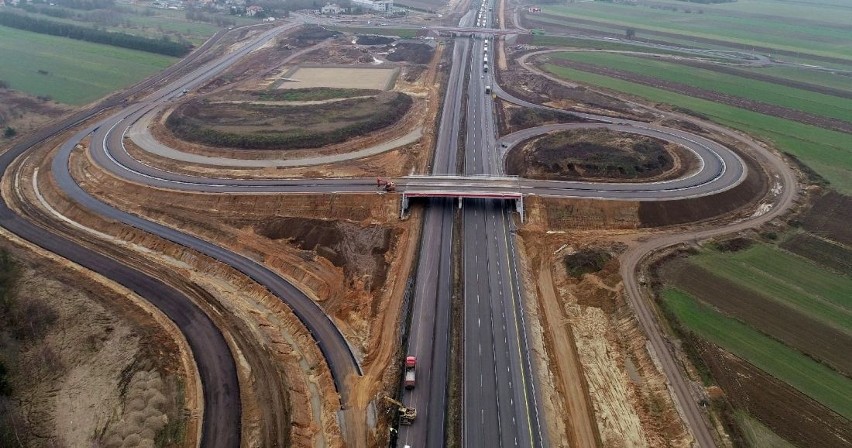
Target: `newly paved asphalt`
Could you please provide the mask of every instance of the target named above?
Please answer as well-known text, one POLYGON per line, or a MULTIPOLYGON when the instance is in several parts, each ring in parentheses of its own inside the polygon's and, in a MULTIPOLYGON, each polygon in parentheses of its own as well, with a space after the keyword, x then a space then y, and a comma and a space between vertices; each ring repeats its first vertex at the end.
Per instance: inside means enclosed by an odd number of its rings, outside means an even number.
MULTIPOLYGON (((464 328, 463 423, 463 445, 467 447, 540 447, 543 443, 535 386, 526 339, 521 292, 516 269, 514 242, 510 228, 513 224, 507 212, 508 204, 497 200, 464 200, 463 227, 464 328)), ((467 126, 465 149, 464 174, 468 176, 499 175, 502 162, 499 146, 496 141, 497 132, 493 99, 484 90, 493 84, 494 41, 475 38, 470 63, 471 71, 468 83, 467 126), (487 56, 489 71, 484 72, 487 56)), ((491 23, 490 14, 486 13, 487 25, 491 23)))

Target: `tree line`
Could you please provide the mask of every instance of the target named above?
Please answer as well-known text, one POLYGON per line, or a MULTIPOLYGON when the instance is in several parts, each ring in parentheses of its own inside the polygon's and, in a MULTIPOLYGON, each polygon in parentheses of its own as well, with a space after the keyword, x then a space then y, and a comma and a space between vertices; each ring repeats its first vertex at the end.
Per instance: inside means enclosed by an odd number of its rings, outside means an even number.
POLYGON ((0 25, 38 33, 64 37, 91 42, 176 57, 181 57, 187 54, 191 49, 191 44, 182 42, 174 42, 165 36, 160 39, 155 39, 122 33, 104 31, 88 27, 29 17, 7 11, 0 11, 0 25))

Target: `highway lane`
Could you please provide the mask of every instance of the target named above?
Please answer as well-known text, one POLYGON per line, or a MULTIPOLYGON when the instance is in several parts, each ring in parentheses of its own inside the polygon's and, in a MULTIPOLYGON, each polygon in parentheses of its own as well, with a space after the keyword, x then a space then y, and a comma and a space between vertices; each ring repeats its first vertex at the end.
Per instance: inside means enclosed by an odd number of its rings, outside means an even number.
MULTIPOLYGON (((464 445, 468 447, 536 447, 544 444, 539 422, 534 379, 526 343, 525 326, 520 319, 523 313, 522 298, 514 263, 514 244, 510 230, 511 221, 502 202, 479 200, 465 200, 463 216, 465 356, 464 383, 464 445)), ((497 133, 493 100, 484 90, 493 83, 493 43, 488 39, 476 39, 474 43, 468 89, 467 127, 464 174, 468 176, 492 175, 500 172, 501 157, 496 142, 497 133)), ((490 14, 486 12, 485 26, 491 22, 490 14)), ((514 182, 517 188, 518 181, 508 180, 509 189, 514 182)))
MULTIPOLYGON (((431 200, 425 209, 419 261, 416 274, 416 287, 413 301, 412 318, 407 347, 407 354, 418 357, 417 385, 413 390, 404 392, 402 398, 405 405, 417 409, 419 415, 413 425, 400 428, 398 446, 427 447, 445 447, 447 386, 449 374, 448 354, 449 350, 450 301, 452 297, 452 277, 453 203, 447 200, 431 200)), ((458 140, 461 124, 464 70, 464 64, 470 53, 470 43, 466 40, 456 40, 453 45, 452 65, 449 73, 432 166, 432 174, 445 175, 455 173, 458 153, 458 140)), ((468 13, 459 21, 463 24, 472 21, 472 14, 468 13)))

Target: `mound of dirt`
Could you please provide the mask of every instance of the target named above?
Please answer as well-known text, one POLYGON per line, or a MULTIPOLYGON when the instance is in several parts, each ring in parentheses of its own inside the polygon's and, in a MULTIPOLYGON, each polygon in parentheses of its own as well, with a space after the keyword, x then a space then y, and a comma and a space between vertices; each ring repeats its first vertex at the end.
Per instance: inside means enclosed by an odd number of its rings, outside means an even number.
POLYGON ((434 52, 434 48, 428 44, 405 42, 403 43, 399 43, 391 49, 386 57, 387 60, 395 62, 399 62, 403 61, 415 64, 427 64, 433 56, 434 52))
POLYGON ((358 35, 355 42, 359 45, 386 45, 391 43, 396 39, 389 37, 385 36, 373 35, 358 35))
POLYGON ((314 43, 341 35, 341 32, 326 29, 322 27, 318 26, 307 25, 301 30, 291 35, 290 38, 301 43, 314 43))
POLYGON ((562 180, 573 180, 588 179, 620 181, 628 179, 647 179, 664 173, 674 168, 674 159, 671 153, 676 150, 676 146, 662 140, 650 137, 601 129, 590 129, 559 132, 542 137, 535 138, 525 144, 515 148, 509 154, 507 160, 507 173, 535 179, 562 180))
POLYGON ((180 105, 171 113, 166 121, 166 126, 173 134, 182 139, 211 146, 241 149, 279 149, 314 148, 336 143, 390 126, 400 120, 409 110, 413 102, 411 96, 398 92, 383 92, 377 95, 301 105, 249 102, 218 102, 212 98, 192 99, 180 105))
POLYGON ((564 257, 564 261, 568 274, 573 277, 577 278, 581 277, 585 274, 599 272, 612 257, 607 251, 600 249, 586 249, 575 252, 564 257))
POLYGON ((365 289, 371 290, 385 283, 388 266, 385 255, 391 246, 394 236, 390 229, 378 226, 370 226, 364 227, 344 221, 335 221, 282 217, 263 222, 255 226, 256 233, 273 240, 284 239, 304 251, 311 251, 328 260, 335 266, 342 268, 348 280, 365 279, 365 289))

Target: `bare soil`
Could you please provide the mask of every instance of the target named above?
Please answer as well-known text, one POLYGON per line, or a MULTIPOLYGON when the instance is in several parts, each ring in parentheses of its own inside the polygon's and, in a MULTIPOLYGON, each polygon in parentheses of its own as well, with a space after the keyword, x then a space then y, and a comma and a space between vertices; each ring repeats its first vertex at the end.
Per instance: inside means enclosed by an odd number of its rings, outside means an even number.
POLYGON ((812 234, 804 232, 796 235, 780 245, 782 248, 809 259, 822 266, 841 274, 852 272, 852 249, 837 242, 830 240, 817 237, 812 234))
MULTIPOLYGON (((295 283, 318 302, 335 321, 352 346, 366 374, 354 384, 351 407, 364 422, 367 408, 379 392, 396 386, 394 372, 387 368, 398 347, 397 329, 402 295, 412 264, 416 232, 411 223, 397 221, 398 205, 393 195, 332 196, 322 195, 285 196, 281 195, 237 195, 231 196, 196 194, 162 191, 137 194, 138 187, 92 170, 83 157, 74 159, 81 164, 77 175, 88 189, 121 207, 216 242, 261 262, 295 283)), ((382 441, 385 433, 382 429, 385 421, 375 427, 357 426, 360 431, 366 430, 371 440, 382 441)), ((288 369, 287 383, 298 381, 300 375, 288 369)), ((299 343, 310 343, 303 334, 299 343)), ((301 412, 293 416, 310 417, 301 412)), ((316 363, 321 357, 311 357, 316 363)), ((311 343, 311 351, 317 348, 311 343)))
POLYGON ((6 139, 1 136, 3 130, 7 127, 13 128, 20 135, 33 131, 72 110, 71 108, 49 100, 36 98, 18 91, 0 88, 0 145, 4 144, 6 139))
POLYGON ((541 332, 543 353, 537 353, 543 367, 541 381, 551 442, 560 446, 689 446, 690 437, 683 426, 667 389, 665 377, 657 369, 645 346, 645 340, 624 299, 616 259, 607 260, 599 271, 575 277, 569 274, 562 260, 566 255, 587 252, 619 253, 624 246, 612 237, 618 232, 581 231, 570 234, 538 231, 526 226, 521 230, 524 263, 529 265, 531 278, 527 289, 535 291, 541 332), (585 414, 592 420, 584 422, 585 414))
POLYGON ((697 166, 698 162, 679 146, 659 139, 603 129, 582 129, 552 133, 526 141, 511 150, 506 159, 508 173, 528 178, 554 180, 591 180, 607 182, 646 181, 656 181, 680 177, 697 166))
POLYGON ((852 123, 841 120, 823 117, 784 107, 733 96, 705 89, 698 88, 679 83, 671 82, 652 77, 575 61, 561 60, 551 60, 550 63, 579 70, 662 89, 682 94, 749 110, 768 115, 800 122, 840 132, 852 133, 852 123))
POLYGON ((849 225, 852 220, 852 198, 833 191, 828 191, 814 202, 812 207, 803 220, 804 228, 823 238, 834 240, 847 246, 852 246, 852 229, 849 225))
POLYGON ((17 428, 19 440, 27 446, 120 446, 124 443, 153 445, 159 437, 163 446, 195 446, 195 430, 199 425, 195 393, 195 371, 187 369, 188 349, 179 337, 169 320, 154 317, 151 312, 136 305, 140 299, 106 281, 93 278, 90 273, 53 257, 47 258, 11 243, 4 237, 0 245, 11 252, 19 263, 21 275, 16 288, 20 306, 40 305, 40 316, 53 316, 42 337, 17 346, 16 361, 10 365, 14 402, 21 419, 17 428))
POLYGON ((430 62, 434 54, 434 50, 433 46, 427 44, 410 42, 401 42, 394 45, 385 58, 390 61, 397 62, 405 62, 422 65, 430 62))
POLYGON ((732 406, 746 411, 781 437, 797 446, 846 447, 852 446, 852 423, 797 391, 787 384, 775 378, 737 357, 709 343, 703 342, 698 346, 701 356, 732 406))

